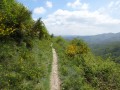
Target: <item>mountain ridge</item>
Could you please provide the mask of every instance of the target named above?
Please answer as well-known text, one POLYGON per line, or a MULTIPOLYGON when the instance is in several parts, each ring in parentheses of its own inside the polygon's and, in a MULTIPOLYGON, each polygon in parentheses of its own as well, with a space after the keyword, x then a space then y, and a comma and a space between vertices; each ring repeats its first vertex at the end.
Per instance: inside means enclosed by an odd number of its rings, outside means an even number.
POLYGON ((75 38, 82 39, 88 43, 90 44, 93 43, 98 44, 102 42, 104 43, 107 42, 105 43, 109 42, 113 42, 120 41, 120 32, 118 33, 107 33, 95 35, 87 36, 71 35, 66 35, 62 36, 63 38, 67 40, 71 40, 75 38))

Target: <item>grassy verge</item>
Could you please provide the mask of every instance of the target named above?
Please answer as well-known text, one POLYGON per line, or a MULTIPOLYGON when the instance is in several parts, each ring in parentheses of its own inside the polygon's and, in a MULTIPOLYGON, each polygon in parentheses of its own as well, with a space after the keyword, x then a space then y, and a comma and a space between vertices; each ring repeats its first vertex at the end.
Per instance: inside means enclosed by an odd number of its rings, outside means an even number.
POLYGON ((68 46, 64 46, 68 44, 66 44, 61 42, 64 45, 60 45, 59 43, 57 43, 54 45, 56 49, 58 54, 60 78, 61 80, 61 89, 64 90, 119 90, 120 86, 120 65, 113 62, 108 59, 107 60, 103 60, 102 58, 94 56, 90 51, 88 54, 82 54, 76 55, 72 57, 67 55, 65 49, 68 46))
POLYGON ((52 57, 52 53, 50 45, 50 42, 46 40, 38 41, 40 40, 34 39, 36 40, 31 40, 32 48, 26 48, 26 44, 24 43, 23 42, 21 46, 17 46, 15 42, 13 41, 1 42, 0 45, 0 89, 3 90, 49 90, 49 79, 51 67, 52 57))

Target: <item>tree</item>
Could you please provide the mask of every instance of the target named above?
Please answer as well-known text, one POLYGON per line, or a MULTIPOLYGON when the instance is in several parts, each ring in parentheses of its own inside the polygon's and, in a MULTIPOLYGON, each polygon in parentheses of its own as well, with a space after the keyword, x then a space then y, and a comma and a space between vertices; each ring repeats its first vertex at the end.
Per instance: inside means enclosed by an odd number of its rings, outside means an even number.
POLYGON ((33 35, 39 37, 39 39, 46 38, 50 37, 49 36, 49 35, 44 23, 40 20, 42 19, 40 17, 35 23, 32 29, 33 35))
POLYGON ((19 39, 23 39, 21 38, 26 34, 27 34, 31 27, 33 22, 31 15, 31 13, 26 7, 21 4, 17 2, 15 1, 17 0, 1 0, 0 3, 0 12, 1 10, 0 15, 0 36, 9 36, 17 40, 19 39))
POLYGON ((54 34, 51 34, 51 38, 54 38, 54 34))

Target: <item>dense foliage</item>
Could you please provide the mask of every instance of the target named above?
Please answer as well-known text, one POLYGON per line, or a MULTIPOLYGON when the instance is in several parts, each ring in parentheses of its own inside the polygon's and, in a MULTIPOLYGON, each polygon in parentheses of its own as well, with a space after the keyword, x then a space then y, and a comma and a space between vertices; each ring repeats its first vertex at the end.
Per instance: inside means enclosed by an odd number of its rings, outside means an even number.
POLYGON ((40 39, 44 37, 49 37, 49 35, 44 24, 41 20, 42 19, 39 19, 35 22, 32 18, 31 13, 27 8, 20 3, 16 2, 16 0, 1 0, 0 3, 0 39, 6 38, 7 37, 11 38, 15 40, 19 43, 21 43, 23 41, 27 41, 28 38, 32 37, 32 38, 36 36, 36 34, 38 34, 40 39))
POLYGON ((45 40, 40 41, 36 39, 32 41, 33 45, 32 50, 26 48, 25 43, 21 43, 23 44, 20 46, 16 46, 14 41, 9 41, 9 44, 8 42, 0 43, 0 72, 0 90, 49 90, 49 79, 51 67, 52 57, 51 49, 50 44, 50 42, 45 40))
POLYGON ((120 63, 120 42, 110 42, 108 43, 96 44, 92 44, 91 47, 92 50, 95 55, 100 56, 104 58, 108 58, 107 57, 111 58, 111 60, 117 63, 120 63))
POLYGON ((24 6, 20 3, 19 3, 15 0, 0 0, 0 90, 49 90, 49 83, 50 79, 49 79, 51 67, 52 56, 50 44, 50 36, 44 24, 41 19, 39 19, 36 21, 33 20, 31 14, 31 12, 24 6))
POLYGON ((31 13, 28 9, 27 11, 27 8, 23 6, 23 5, 19 3, 14 0, 1 0, 0 3, 0 12, 1 10, 0 15, 0 19, 1 17, 0 21, 1 29, 0 35, 4 36, 9 35, 12 33, 18 32, 19 30, 19 33, 23 33, 21 32, 25 30, 26 32, 28 28, 29 30, 29 23, 30 23, 32 22, 31 13))
POLYGON ((0 72, 0 90, 49 90, 50 88, 49 84, 50 80, 50 78, 49 80, 51 70, 52 54, 50 44, 51 44, 51 40, 53 40, 53 46, 57 50, 59 62, 59 68, 61 84, 61 89, 64 90, 119 90, 120 86, 120 65, 110 60, 117 56, 114 61, 119 61, 119 48, 118 44, 113 46, 109 48, 107 47, 104 52, 102 50, 102 55, 104 53, 107 58, 109 54, 109 58, 103 59, 99 57, 93 55, 88 46, 85 42, 81 40, 75 39, 69 42, 68 42, 61 37, 55 37, 55 39, 53 34, 50 38, 50 36, 42 20, 38 18, 37 22, 32 19, 31 12, 24 6, 20 3, 19 3, 15 0, 0 0, 0 72))
POLYGON ((81 41, 83 40, 73 39, 69 45, 67 46, 66 53, 68 56, 73 56, 81 54, 85 54, 89 52, 89 49, 85 42, 81 41))
MULTIPOLYGON (((59 60, 59 67, 61 83, 61 89, 64 90, 119 90, 120 86, 120 73, 119 68, 120 70, 120 65, 113 62, 108 58, 109 59, 103 60, 102 58, 94 56, 87 48, 88 52, 76 54, 73 56, 69 56, 71 55, 66 54, 66 48, 67 50, 70 46, 72 42, 77 41, 77 43, 81 43, 85 44, 83 41, 79 40, 74 40, 69 43, 61 39, 62 40, 58 43, 54 43, 56 44, 54 45, 57 51, 59 60), (60 45, 61 44, 63 45, 60 45)), ((82 44, 80 44, 77 46, 81 47, 82 44)), ((59 40, 54 40, 54 42, 57 42, 59 40)), ((75 52, 75 49, 73 49, 73 52, 75 52)), ((87 45, 84 46, 88 48, 87 45)), ((82 48, 78 49, 80 50, 82 48)))

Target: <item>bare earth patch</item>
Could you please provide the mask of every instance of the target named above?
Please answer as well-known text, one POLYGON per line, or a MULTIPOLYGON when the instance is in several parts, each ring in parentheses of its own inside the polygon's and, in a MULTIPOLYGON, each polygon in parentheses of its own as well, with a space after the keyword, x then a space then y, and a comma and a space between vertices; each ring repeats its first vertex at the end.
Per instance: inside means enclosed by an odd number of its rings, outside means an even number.
POLYGON ((58 74, 58 65, 57 61, 58 63, 57 56, 56 52, 54 48, 52 48, 53 56, 52 70, 50 80, 50 90, 60 90, 60 82, 58 74))

